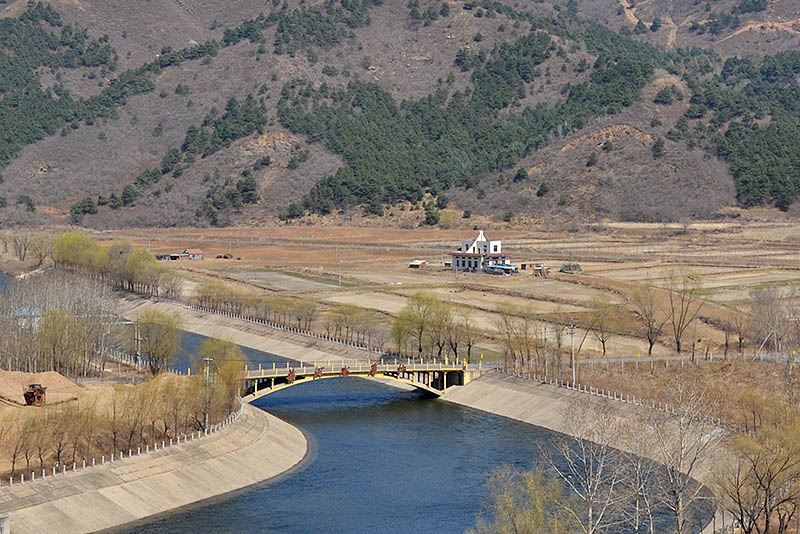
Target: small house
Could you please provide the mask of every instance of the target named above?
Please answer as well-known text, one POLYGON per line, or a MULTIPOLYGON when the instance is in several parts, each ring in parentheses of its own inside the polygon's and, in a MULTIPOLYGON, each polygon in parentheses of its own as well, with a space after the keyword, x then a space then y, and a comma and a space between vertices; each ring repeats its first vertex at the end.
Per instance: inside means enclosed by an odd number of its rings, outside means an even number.
POLYGON ((415 260, 411 262, 410 262, 408 266, 409 268, 414 269, 418 269, 425 268, 429 267, 429 262, 426 260, 415 260))
POLYGON ((455 251, 450 253, 452 257, 452 269, 459 271, 476 271, 485 270, 486 267, 498 265, 510 265, 510 260, 509 256, 503 253, 501 241, 488 241, 481 230, 478 236, 472 240, 463 240, 460 248, 455 251))
POLYGON ((183 253, 184 256, 188 257, 189 260, 204 260, 204 254, 202 250, 198 249, 186 249, 183 253))

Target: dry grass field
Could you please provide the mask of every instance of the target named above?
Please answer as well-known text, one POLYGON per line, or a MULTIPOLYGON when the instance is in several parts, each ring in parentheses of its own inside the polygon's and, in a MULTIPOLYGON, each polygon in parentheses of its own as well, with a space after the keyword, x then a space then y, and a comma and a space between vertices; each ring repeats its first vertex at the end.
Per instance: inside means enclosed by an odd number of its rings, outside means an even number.
MULTIPOLYGON (((103 235, 109 238, 127 238, 158 253, 194 248, 204 249, 205 261, 171 262, 187 279, 183 291, 190 295, 201 280, 221 279, 251 292, 308 297, 326 307, 344 302, 383 312, 389 320, 404 307, 410 295, 423 290, 468 311, 487 335, 482 347, 500 352, 502 346, 496 338, 497 306, 509 304, 529 309, 539 320, 555 324, 579 320, 589 314, 592 300, 603 296, 629 313, 633 291, 647 282, 663 289, 671 272, 691 272, 701 277, 705 305, 687 334, 696 340, 695 351, 721 353, 725 334, 717 327, 737 310, 747 310, 752 290, 774 287, 782 288, 789 294, 800 282, 800 243, 797 239, 797 225, 789 222, 735 222, 696 223, 686 228, 679 225, 615 224, 572 234, 495 230, 486 230, 491 239, 502 239, 514 262, 542 261, 551 269, 551 277, 544 279, 527 274, 496 276, 480 273, 454 273, 441 265, 461 239, 474 237, 472 230, 335 228, 284 226, 275 228, 175 229, 121 231, 103 235), (563 262, 580 262, 584 272, 579 275, 557 273, 563 262), (427 258, 431 267, 417 271, 408 268, 408 261, 427 258), (233 259, 215 259, 221 254, 232 254, 233 259)), ((647 343, 629 316, 621 332, 608 342, 609 356, 629 357, 647 351, 647 343)), ((582 340, 580 358, 596 357, 600 350, 599 341, 579 329, 576 335, 576 345, 582 340)), ((653 350, 659 354, 673 354, 675 349, 665 335, 653 350)))

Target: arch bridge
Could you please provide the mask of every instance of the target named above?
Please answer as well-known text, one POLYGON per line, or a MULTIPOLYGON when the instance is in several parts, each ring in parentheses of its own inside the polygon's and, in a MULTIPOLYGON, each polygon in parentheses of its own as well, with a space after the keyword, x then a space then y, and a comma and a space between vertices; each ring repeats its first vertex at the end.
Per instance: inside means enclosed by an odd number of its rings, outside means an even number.
POLYGON ((436 396, 441 396, 451 387, 465 385, 484 370, 481 364, 468 364, 464 362, 453 362, 446 358, 442 360, 422 361, 383 360, 371 362, 352 360, 330 360, 322 362, 314 362, 313 366, 308 362, 292 367, 288 361, 285 367, 275 365, 271 368, 245 369, 242 397, 246 403, 267 395, 298 384, 312 382, 316 380, 349 376, 364 377, 377 377, 396 381, 407 384, 436 396))

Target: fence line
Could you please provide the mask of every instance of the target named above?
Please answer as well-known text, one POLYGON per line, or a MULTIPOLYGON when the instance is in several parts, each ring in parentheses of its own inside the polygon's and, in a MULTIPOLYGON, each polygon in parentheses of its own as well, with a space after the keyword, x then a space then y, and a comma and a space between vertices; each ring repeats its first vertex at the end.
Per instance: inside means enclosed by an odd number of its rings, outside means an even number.
POLYGON ((66 475, 91 468, 121 461, 127 458, 137 457, 168 448, 191 442, 215 434, 239 421, 243 412, 245 404, 241 397, 235 397, 239 403, 239 409, 233 412, 223 421, 211 426, 207 429, 183 435, 183 439, 179 436, 175 442, 171 437, 168 441, 166 439, 161 441, 160 450, 158 441, 153 441, 153 449, 150 448, 150 444, 146 444, 144 449, 140 446, 135 450, 129 449, 126 454, 124 450, 117 455, 116 451, 112 452, 110 456, 101 455, 98 463, 96 457, 92 458, 89 464, 85 459, 80 466, 74 461, 70 468, 66 463, 62 463, 60 471, 54 464, 49 474, 46 469, 28 471, 19 475, 18 482, 14 482, 14 477, 9 477, 8 482, 0 479, 0 487, 10 487, 21 484, 29 484, 38 480, 42 480, 61 475, 66 475), (27 481, 25 477, 26 472, 30 474, 27 481), (38 478, 37 473, 41 474, 38 478))
MULTIPOLYGON (((577 383, 573 383, 557 378, 539 375, 535 373, 527 373, 498 367, 493 370, 503 374, 531 381, 554 386, 611 400, 642 407, 674 415, 681 415, 681 410, 663 403, 658 403, 633 396, 577 383)), ((732 422, 699 413, 689 414, 705 424, 710 424, 730 432, 748 435, 747 428, 732 422)))
POLYGON ((389 351, 384 351, 379 347, 366 343, 356 342, 331 335, 317 332, 286 324, 275 322, 255 316, 213 308, 191 304, 182 301, 171 299, 160 299, 194 311, 219 315, 225 317, 240 320, 290 333, 301 335, 315 339, 331 342, 347 347, 365 351, 382 356, 397 357, 404 357, 401 354, 389 351))

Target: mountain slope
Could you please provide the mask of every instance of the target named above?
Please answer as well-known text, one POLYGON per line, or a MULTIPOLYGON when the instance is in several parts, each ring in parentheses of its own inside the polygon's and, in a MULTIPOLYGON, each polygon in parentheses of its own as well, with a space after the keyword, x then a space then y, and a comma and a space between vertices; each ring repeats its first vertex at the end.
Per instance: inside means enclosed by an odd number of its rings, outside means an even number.
MULTIPOLYGON (((48 58, 30 66, 27 85, 51 91, 54 110, 38 132, 18 139, 0 182, 0 224, 72 221, 94 226, 258 223, 315 211, 334 221, 354 210, 381 215, 390 204, 419 205, 446 192, 452 207, 500 219, 514 216, 656 220, 709 216, 736 202, 755 205, 777 201, 786 208, 797 194, 799 164, 776 153, 769 169, 751 168, 758 154, 747 153, 735 137, 719 142, 732 123, 752 128, 774 124, 791 133, 797 79, 792 77, 793 56, 780 56, 778 76, 728 75, 734 66, 723 59, 742 42, 756 52, 772 54, 795 45, 791 3, 773 1, 765 9, 740 13, 736 25, 705 27, 722 15, 742 11, 741 2, 715 1, 710 9, 676 0, 657 12, 662 25, 652 32, 654 7, 644 0, 632 6, 591 0, 531 3, 523 13, 510 3, 327 1, 310 6, 299 3, 181 1, 149 3, 147 11, 129 3, 64 0, 33 8, 16 1, 0 12, 9 23, 63 37, 64 28, 88 28, 87 36, 72 48, 95 51, 108 47, 106 55, 76 64, 54 61, 64 43, 49 44, 48 58), (752 24, 773 24, 782 37, 753 44, 752 24), (768 83, 770 97, 748 95, 746 86, 768 83), (692 52, 675 49, 677 42, 709 48, 692 52), (779 182, 754 195, 752 182, 779 182), (54 10, 59 24, 41 19, 54 10), (714 107, 742 100, 736 109, 714 107)), ((22 89, 11 86, 0 95, 13 123, 25 116, 8 103, 22 89)), ((6 41, 4 58, 19 62, 22 46, 6 41)))

